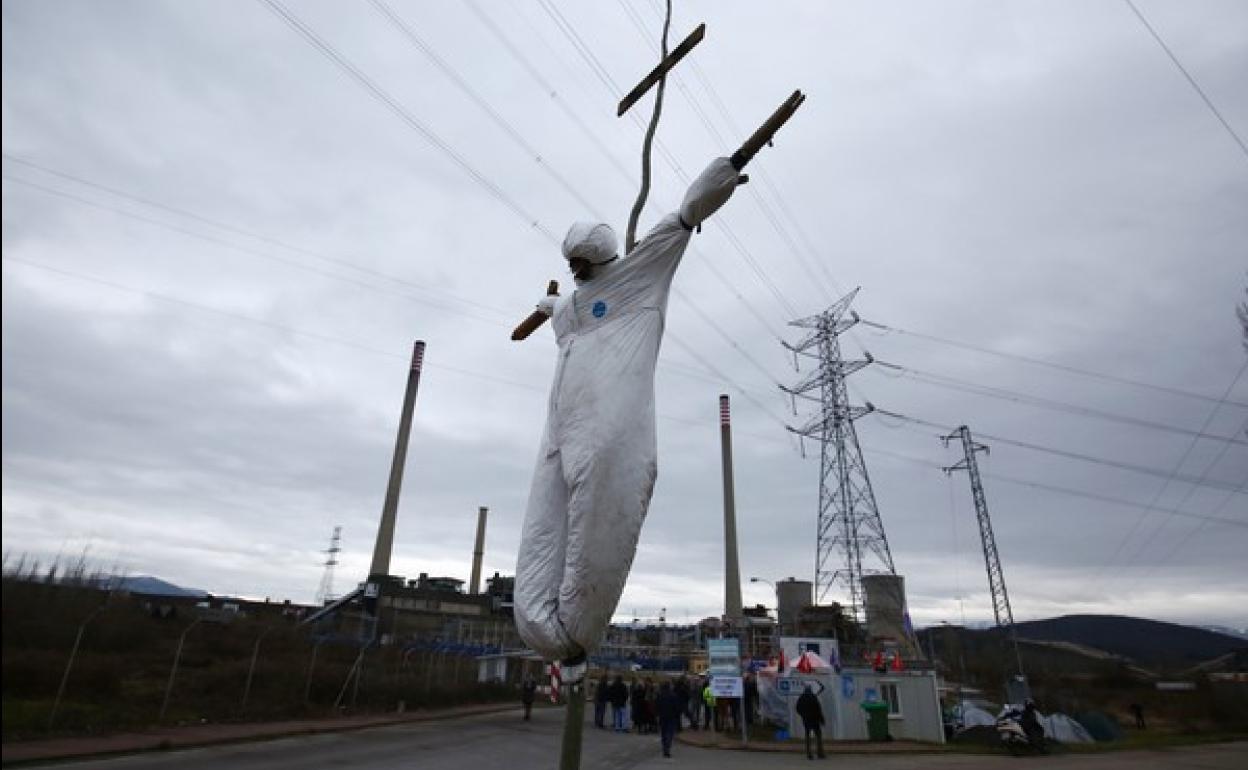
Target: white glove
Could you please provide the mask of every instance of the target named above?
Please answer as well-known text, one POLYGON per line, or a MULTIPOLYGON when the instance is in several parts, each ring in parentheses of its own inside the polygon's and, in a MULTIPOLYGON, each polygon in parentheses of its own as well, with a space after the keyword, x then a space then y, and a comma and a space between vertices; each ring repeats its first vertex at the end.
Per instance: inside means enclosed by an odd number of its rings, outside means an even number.
POLYGON ((556 300, 557 302, 558 296, 556 295, 547 295, 540 300, 536 307, 537 311, 549 317, 553 316, 556 300))
POLYGON ((680 209, 680 216, 686 225, 696 227, 713 214, 730 198, 735 188, 745 180, 732 165, 729 159, 721 157, 714 160, 693 182, 685 196, 680 209))

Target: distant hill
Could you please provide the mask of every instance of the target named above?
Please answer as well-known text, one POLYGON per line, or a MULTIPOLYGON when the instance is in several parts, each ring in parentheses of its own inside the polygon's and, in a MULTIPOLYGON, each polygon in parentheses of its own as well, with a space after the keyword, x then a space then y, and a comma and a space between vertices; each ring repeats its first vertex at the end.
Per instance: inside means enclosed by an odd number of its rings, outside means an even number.
POLYGON ((1244 629, 1239 629, 1216 625, 1198 626, 1202 629, 1219 633, 1241 639, 1248 643, 1248 630, 1244 629))
POLYGON ((1049 619, 1016 623, 1019 638, 1072 643, 1128 658, 1144 666, 1193 666, 1247 646, 1244 639, 1200 628, 1134 617, 1105 615, 1070 615, 1049 619))
POLYGON ((204 597, 210 595, 206 592, 201 590, 184 588, 152 576, 113 576, 101 579, 101 587, 105 590, 118 590, 138 594, 161 596, 186 597, 204 597))

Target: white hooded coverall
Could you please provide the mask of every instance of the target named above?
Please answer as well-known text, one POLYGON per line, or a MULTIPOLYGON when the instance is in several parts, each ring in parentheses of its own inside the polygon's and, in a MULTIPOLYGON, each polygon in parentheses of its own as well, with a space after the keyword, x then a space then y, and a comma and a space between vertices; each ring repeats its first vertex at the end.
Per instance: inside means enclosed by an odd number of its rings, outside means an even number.
POLYGON ((722 205, 738 183, 738 173, 726 158, 715 160, 691 185, 679 212, 664 217, 626 258, 596 266, 594 276, 554 302, 553 321, 559 352, 544 431, 523 526, 515 584, 515 619, 520 635, 529 646, 548 660, 573 659, 595 650, 615 610, 627 578, 657 475, 654 378, 671 284, 694 228, 722 205))

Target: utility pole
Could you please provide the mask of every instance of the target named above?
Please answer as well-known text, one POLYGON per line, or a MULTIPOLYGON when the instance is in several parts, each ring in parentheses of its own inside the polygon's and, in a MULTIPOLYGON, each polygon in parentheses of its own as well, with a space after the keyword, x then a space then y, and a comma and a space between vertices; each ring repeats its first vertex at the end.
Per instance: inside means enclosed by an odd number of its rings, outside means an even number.
POLYGON ((996 625, 1004 631, 1008 654, 1011 648, 1016 664, 1017 680, 1023 689, 1021 695, 1026 698, 1026 681, 1001 563, 992 528, 981 478, 974 453, 981 451, 988 453, 989 448, 985 445, 974 442, 969 428, 963 425, 951 434, 941 438, 946 447, 955 438, 960 439, 964 453, 964 460, 942 470, 949 474, 956 470, 966 470, 969 476, 978 523, 996 625))
POLYGON ((818 604, 838 584, 845 588, 851 617, 856 621, 864 620, 862 578, 864 573, 896 573, 853 421, 875 409, 871 404, 858 408, 849 404, 845 378, 874 361, 868 353, 863 360, 844 360, 839 337, 859 322, 857 314, 848 309, 859 289, 855 289, 821 313, 790 322, 791 326, 809 330, 806 337, 795 345, 783 344, 794 355, 795 365, 801 356, 816 360, 816 370, 793 387, 780 387, 792 397, 795 414, 797 396, 819 404, 819 413, 800 428, 788 427, 793 434, 820 442, 821 463, 815 575, 815 599, 818 604))

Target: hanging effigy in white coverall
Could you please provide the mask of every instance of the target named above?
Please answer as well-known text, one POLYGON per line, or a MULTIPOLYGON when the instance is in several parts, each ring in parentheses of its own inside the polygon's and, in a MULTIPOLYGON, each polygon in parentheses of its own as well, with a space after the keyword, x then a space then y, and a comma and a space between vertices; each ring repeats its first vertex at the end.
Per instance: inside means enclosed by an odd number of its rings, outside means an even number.
POLYGON ((570 294, 545 299, 538 309, 551 315, 559 352, 546 423, 523 526, 515 584, 515 620, 524 643, 548 660, 578 662, 597 646, 615 610, 627 578, 657 476, 654 379, 671 284, 694 228, 726 202, 739 182, 738 172, 726 157, 713 161, 688 189, 679 211, 665 216, 625 258, 616 259, 615 235, 606 224, 578 223, 571 228, 562 249, 576 273, 578 288, 570 294), (587 271, 575 271, 584 262, 593 265, 587 271))

